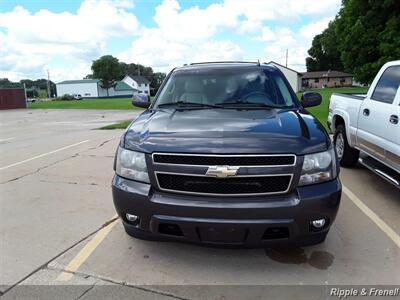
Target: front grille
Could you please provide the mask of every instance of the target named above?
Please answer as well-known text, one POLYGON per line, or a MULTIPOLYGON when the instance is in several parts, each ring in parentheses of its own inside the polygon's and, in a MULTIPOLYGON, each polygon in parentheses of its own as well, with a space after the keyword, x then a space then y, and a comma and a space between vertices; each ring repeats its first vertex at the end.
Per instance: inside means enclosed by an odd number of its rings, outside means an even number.
POLYGON ((177 174, 163 173, 156 172, 158 183, 161 190, 179 192, 183 193, 198 194, 218 195, 222 196, 227 195, 239 195, 262 194, 267 194, 282 193, 288 191, 292 176, 288 175, 258 176, 240 176, 228 178, 219 178, 203 176, 197 176, 177 174))
POLYGON ((218 165, 241 166, 289 166, 295 164, 295 155, 290 154, 284 155, 211 155, 170 154, 156 153, 152 155, 155 163, 165 164, 188 165, 200 165, 211 166, 218 165))

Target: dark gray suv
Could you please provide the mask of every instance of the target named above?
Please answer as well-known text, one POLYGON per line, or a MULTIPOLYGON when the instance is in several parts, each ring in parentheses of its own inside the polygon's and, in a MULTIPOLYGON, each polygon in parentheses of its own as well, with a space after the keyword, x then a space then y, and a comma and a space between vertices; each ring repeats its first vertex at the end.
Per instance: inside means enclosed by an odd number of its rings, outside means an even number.
POLYGON ((341 192, 336 155, 328 134, 320 123, 303 108, 321 104, 321 95, 314 93, 303 93, 302 102, 298 100, 283 74, 275 66, 256 63, 199 63, 176 68, 168 75, 152 103, 138 97, 134 98, 133 104, 147 109, 136 118, 122 136, 117 152, 114 166, 115 174, 112 184, 114 204, 127 233, 138 238, 253 247, 290 244, 305 245, 320 243, 324 240, 335 218, 340 202, 341 192))

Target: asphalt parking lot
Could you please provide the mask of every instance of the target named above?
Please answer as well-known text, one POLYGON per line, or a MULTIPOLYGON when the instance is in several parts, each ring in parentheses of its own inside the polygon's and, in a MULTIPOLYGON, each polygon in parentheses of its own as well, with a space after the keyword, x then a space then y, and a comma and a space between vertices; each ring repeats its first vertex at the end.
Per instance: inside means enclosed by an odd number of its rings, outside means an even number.
MULTIPOLYGON (((342 170, 340 175, 344 188, 341 205, 336 221, 325 242, 317 246, 287 249, 227 249, 202 247, 185 244, 152 242, 136 240, 126 235, 120 223, 115 217, 115 211, 112 203, 110 183, 113 175, 112 165, 114 153, 122 130, 96 130, 101 126, 132 118, 136 115, 137 111, 47 110, 12 110, 0 112, 0 292, 5 299, 19 296, 23 292, 19 287, 47 285, 74 285, 80 287, 63 295, 73 299, 94 299, 109 292, 102 287, 122 285, 141 298, 209 299, 202 285, 226 288, 213 291, 216 299, 243 299, 243 290, 230 286, 257 285, 396 285, 400 284, 400 191, 364 168, 342 170)), ((254 300, 265 295, 265 289, 254 290, 254 300)), ((53 293, 64 293, 60 290, 53 293)))

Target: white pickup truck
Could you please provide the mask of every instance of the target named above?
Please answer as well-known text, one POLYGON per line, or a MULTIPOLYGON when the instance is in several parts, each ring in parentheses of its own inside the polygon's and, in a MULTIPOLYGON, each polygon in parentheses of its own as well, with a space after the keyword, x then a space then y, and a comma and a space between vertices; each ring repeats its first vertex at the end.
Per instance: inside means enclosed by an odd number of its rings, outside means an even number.
POLYGON ((334 142, 338 158, 342 167, 354 167, 358 162, 370 169, 389 182, 400 188, 400 87, 400 60, 387 63, 383 66, 376 76, 366 95, 348 94, 331 94, 329 108, 328 125, 334 134, 334 142))

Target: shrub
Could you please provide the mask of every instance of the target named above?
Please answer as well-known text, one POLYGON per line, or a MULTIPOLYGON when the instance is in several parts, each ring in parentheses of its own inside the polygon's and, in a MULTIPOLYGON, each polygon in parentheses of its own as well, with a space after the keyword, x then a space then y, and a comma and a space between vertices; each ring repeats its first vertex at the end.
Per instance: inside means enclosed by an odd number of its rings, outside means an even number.
POLYGON ((65 94, 61 96, 53 99, 53 101, 66 101, 75 100, 73 96, 68 94, 65 94))

